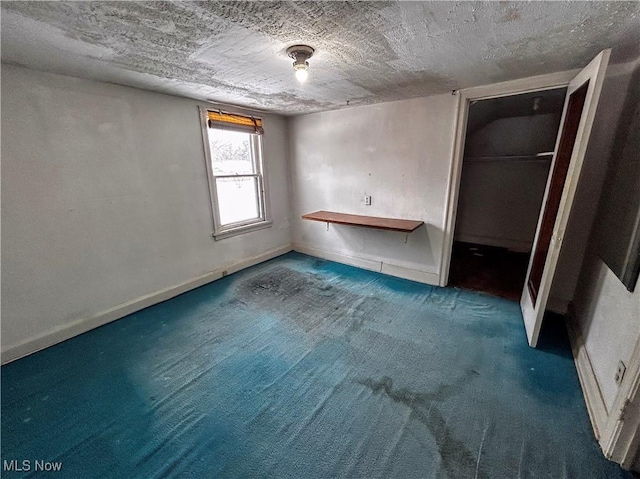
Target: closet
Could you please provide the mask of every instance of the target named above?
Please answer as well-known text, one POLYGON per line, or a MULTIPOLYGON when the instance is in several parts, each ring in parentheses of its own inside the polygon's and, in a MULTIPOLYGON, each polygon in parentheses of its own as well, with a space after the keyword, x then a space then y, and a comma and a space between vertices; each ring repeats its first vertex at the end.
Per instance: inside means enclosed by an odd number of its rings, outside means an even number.
POLYGON ((550 90, 477 101, 470 105, 465 142, 465 149, 460 186, 449 285, 485 292, 519 301, 522 291, 539 215, 548 178, 561 116, 566 88, 550 90))

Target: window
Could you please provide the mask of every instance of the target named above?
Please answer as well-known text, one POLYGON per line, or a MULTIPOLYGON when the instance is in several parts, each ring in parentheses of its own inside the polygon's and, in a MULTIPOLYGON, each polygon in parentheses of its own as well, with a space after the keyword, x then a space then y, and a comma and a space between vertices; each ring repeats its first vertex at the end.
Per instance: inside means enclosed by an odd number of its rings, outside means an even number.
POLYGON ((262 143, 263 132, 261 119, 216 111, 202 110, 203 129, 214 224, 214 238, 220 239, 244 232, 269 226, 272 222, 268 220, 265 198, 265 188, 262 143))

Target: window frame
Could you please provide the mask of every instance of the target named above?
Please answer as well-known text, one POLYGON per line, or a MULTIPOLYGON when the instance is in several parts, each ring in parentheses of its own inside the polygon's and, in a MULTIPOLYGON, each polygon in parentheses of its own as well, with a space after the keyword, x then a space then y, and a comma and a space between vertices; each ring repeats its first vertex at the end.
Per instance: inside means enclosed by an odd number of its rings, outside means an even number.
POLYGON ((270 227, 272 223, 268 201, 268 184, 265 165, 263 138, 264 134, 260 135, 247 133, 251 138, 251 153, 255 172, 251 174, 227 175, 215 175, 213 170, 212 159, 209 137, 208 111, 220 111, 209 107, 199 106, 201 127, 202 131, 207 175, 210 197, 210 202, 213 226, 213 236, 216 241, 248 232, 270 227), (237 177, 248 177, 257 178, 259 218, 251 219, 228 224, 223 226, 220 219, 220 213, 216 178, 235 178, 237 177))

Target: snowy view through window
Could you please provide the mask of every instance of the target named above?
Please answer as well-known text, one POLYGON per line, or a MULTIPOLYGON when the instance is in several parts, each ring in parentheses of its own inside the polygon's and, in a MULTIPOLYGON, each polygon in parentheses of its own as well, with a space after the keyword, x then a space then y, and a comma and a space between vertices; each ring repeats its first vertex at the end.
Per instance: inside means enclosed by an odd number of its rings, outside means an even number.
POLYGON ((259 182, 251 147, 252 135, 248 133, 216 129, 209 129, 209 136, 213 173, 215 177, 221 226, 260 218, 259 195, 259 182))

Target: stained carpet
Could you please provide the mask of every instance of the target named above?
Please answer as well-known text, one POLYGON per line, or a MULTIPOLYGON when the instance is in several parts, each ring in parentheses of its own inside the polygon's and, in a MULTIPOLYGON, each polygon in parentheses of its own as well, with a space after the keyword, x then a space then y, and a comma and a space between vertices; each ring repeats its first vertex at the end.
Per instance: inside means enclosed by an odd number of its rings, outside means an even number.
POLYGON ((567 340, 561 327, 546 328, 541 349, 528 348, 517 302, 452 288, 431 287, 292 253, 230 276, 2 367, 2 441, 3 477, 108 478, 454 478, 626 478, 631 476, 602 456, 592 432, 567 340), (62 464, 59 472, 37 472, 35 460, 62 464), (15 471, 28 460, 30 471, 15 471))

